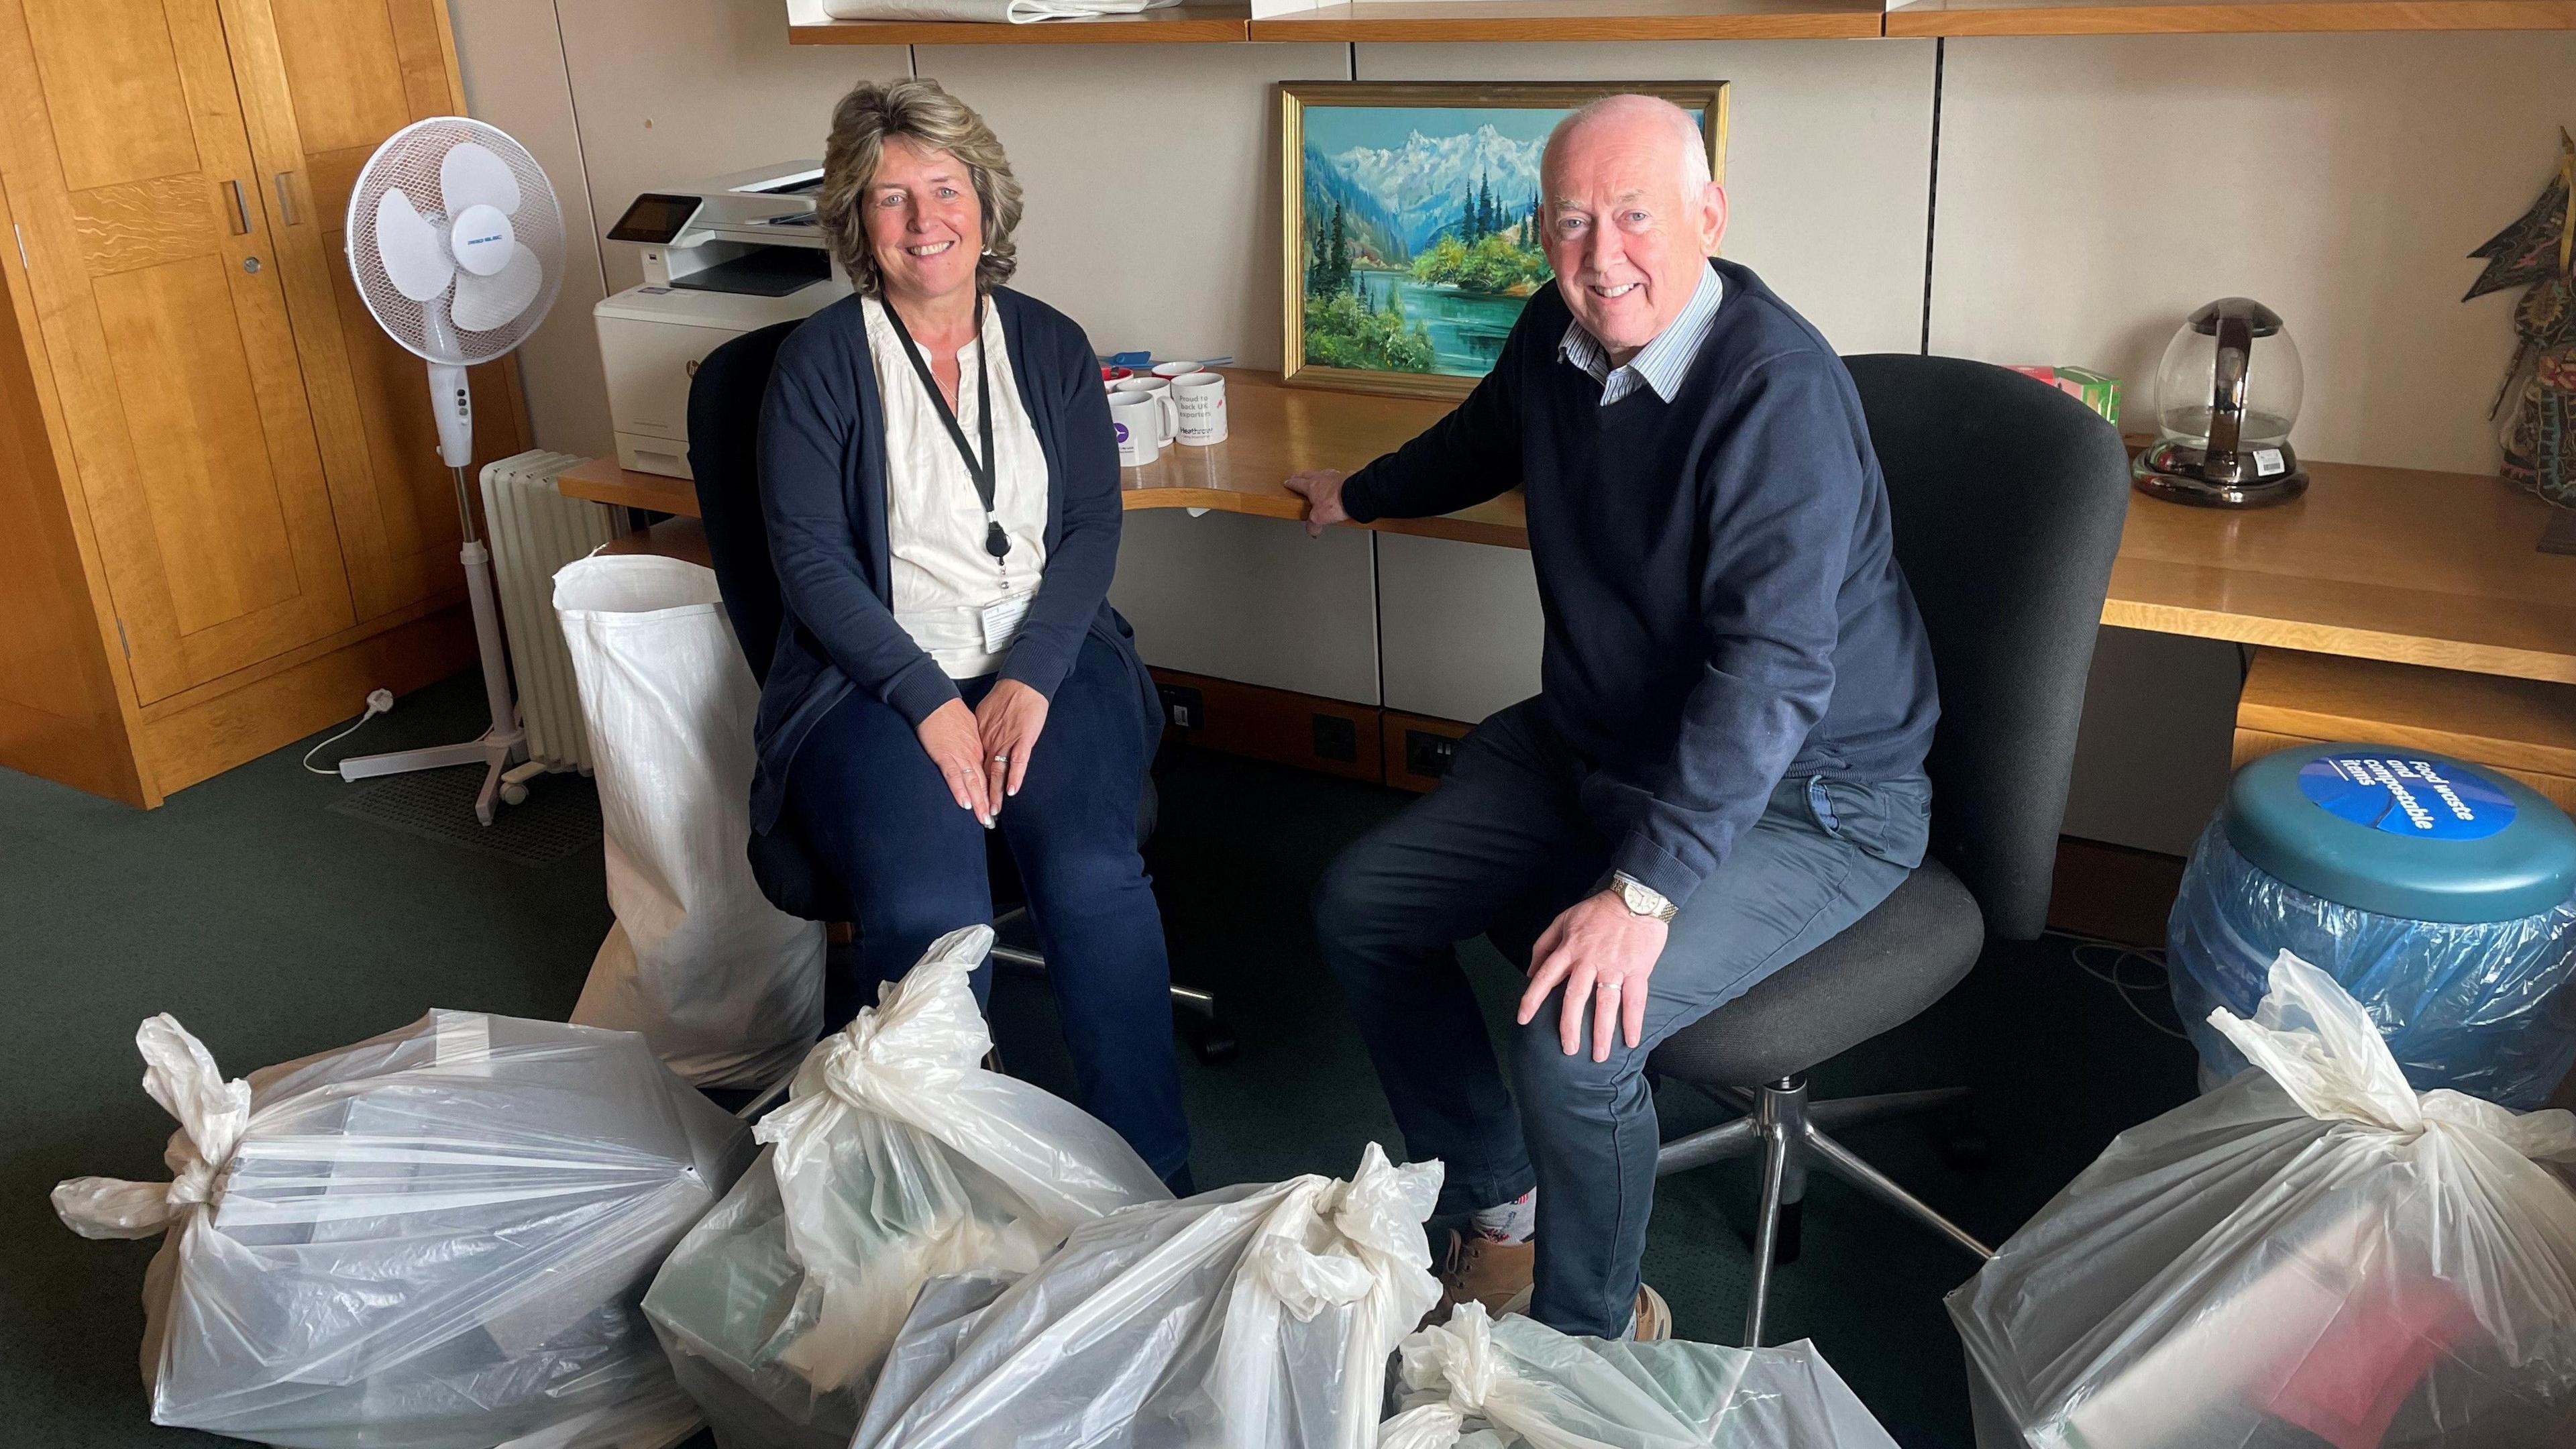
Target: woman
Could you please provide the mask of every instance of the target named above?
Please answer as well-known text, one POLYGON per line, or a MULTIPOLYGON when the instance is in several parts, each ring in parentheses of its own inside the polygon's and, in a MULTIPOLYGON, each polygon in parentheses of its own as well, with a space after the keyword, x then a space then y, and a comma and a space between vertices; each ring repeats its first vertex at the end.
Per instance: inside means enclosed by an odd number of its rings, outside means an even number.
POLYGON ((769 540, 788 617, 761 699, 752 821, 765 832, 788 814, 855 905, 864 988, 903 973, 939 934, 992 917, 984 831, 999 830, 1024 880, 1085 1107, 1125 1136, 1158 1174, 1186 1189, 1187 1138, 1171 1045, 1166 945, 1135 837, 1140 791, 1161 718, 1154 687, 1107 595, 1120 538, 1119 462, 1096 361, 1080 327, 1048 306, 999 285, 1013 273, 1021 194, 999 142, 977 114, 928 79, 857 85, 834 109, 817 220, 858 294, 817 312, 781 346, 760 422, 760 479, 769 540))

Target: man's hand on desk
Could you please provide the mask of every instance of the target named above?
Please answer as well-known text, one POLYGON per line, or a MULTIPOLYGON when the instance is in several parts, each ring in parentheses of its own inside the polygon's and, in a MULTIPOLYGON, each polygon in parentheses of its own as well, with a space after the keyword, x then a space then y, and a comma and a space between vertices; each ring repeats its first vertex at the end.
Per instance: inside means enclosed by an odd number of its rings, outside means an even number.
POLYGON ((1341 492, 1347 474, 1339 470, 1317 469, 1299 472, 1286 479, 1285 486, 1308 501, 1306 525, 1310 538, 1320 538, 1325 526, 1349 520, 1341 505, 1341 492))
POLYGON ((1590 1034, 1593 1061, 1607 1061, 1615 1033, 1632 1049, 1641 1044, 1650 978, 1669 933, 1666 921, 1632 913, 1616 891, 1606 890, 1587 897, 1559 915, 1533 946, 1529 983, 1518 1005, 1517 1020, 1526 1026, 1539 1011, 1547 994, 1562 981, 1564 988, 1559 1034, 1564 1053, 1570 1057, 1582 1049, 1587 1005, 1593 1009, 1590 1034))

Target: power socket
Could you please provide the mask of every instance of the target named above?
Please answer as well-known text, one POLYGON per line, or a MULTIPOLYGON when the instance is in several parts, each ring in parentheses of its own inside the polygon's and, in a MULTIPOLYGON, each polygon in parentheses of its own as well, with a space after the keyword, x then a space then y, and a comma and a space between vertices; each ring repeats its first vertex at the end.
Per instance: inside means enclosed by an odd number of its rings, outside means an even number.
POLYGON ((1358 738, 1355 720, 1342 716, 1317 713, 1312 715, 1312 745, 1314 754, 1319 758, 1346 763, 1356 763, 1358 756, 1358 738))
POLYGON ((1191 732, 1204 726, 1206 718, 1203 692, 1194 687, 1159 683, 1158 691, 1166 718, 1172 728, 1191 732))
POLYGON ((1450 737, 1419 730, 1406 730, 1404 741, 1404 756, 1406 771, 1416 776, 1428 778, 1445 777, 1454 759, 1459 741, 1450 737))

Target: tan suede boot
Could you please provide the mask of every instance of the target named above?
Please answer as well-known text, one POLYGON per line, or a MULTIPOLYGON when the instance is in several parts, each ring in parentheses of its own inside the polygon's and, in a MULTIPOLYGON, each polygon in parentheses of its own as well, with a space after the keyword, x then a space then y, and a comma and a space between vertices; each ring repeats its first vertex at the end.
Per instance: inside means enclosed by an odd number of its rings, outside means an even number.
POLYGON ((1534 1279, 1535 1239, 1518 1244, 1501 1244, 1477 1234, 1452 1232, 1439 1276, 1443 1295, 1423 1324, 1446 1324, 1456 1304, 1471 1300, 1481 1302, 1490 1314, 1499 1316, 1507 1303, 1528 1291, 1534 1279))
MULTIPOLYGON (((1671 1333, 1671 1314, 1666 1300, 1649 1285, 1641 1283, 1637 1292, 1629 1339, 1636 1342, 1659 1342, 1669 1340, 1671 1333)), ((1523 1289, 1504 1306, 1501 1313, 1527 1315, 1535 1287, 1523 1289)))

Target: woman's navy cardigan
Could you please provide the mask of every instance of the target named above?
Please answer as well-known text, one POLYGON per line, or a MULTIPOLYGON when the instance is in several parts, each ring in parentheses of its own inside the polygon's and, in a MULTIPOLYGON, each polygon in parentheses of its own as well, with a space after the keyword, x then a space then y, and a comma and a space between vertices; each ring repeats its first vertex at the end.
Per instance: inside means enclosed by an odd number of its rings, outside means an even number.
MULTIPOLYGON (((786 614, 754 722, 758 761, 750 800, 753 828, 767 833, 783 809, 789 769, 810 728, 856 687, 884 700, 916 725, 959 691, 893 618, 887 518, 883 410, 858 297, 820 309, 781 345, 763 404, 759 441, 760 499, 786 614)), ((1162 715, 1154 683, 1134 649, 1131 630, 1106 601, 1121 538, 1120 466, 1097 362, 1079 325, 1047 305, 1004 287, 991 291, 1020 395, 1049 467, 1044 581, 1000 672, 1052 698, 1087 638, 1095 635, 1115 651, 1132 674, 1147 740, 1158 738, 1162 715)))

